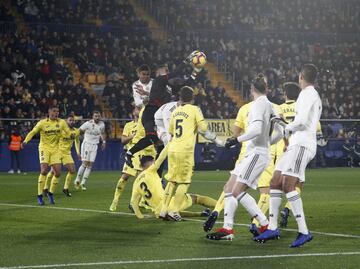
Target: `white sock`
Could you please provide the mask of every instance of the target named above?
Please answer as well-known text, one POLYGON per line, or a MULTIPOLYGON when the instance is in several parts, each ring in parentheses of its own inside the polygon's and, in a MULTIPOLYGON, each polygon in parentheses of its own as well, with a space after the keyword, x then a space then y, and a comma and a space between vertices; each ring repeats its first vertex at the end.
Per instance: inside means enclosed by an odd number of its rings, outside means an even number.
POLYGON ((227 193, 225 194, 224 203, 224 223, 223 228, 228 229, 233 229, 234 219, 235 212, 238 206, 238 202, 234 196, 233 197, 232 193, 227 193))
POLYGON ((275 189, 271 189, 270 191, 269 210, 269 224, 268 229, 272 230, 276 230, 278 227, 278 219, 279 209, 281 205, 282 200, 282 196, 283 192, 280 190, 275 189))
POLYGON ((91 172, 91 168, 87 167, 86 167, 81 183, 83 185, 85 185, 88 178, 91 172))
POLYGON ((256 218, 259 222, 261 226, 264 226, 269 224, 269 223, 266 217, 259 207, 258 206, 255 200, 252 196, 245 192, 242 192, 236 197, 237 199, 247 211, 250 215, 252 218, 256 218))
POLYGON ((83 165, 81 165, 78 170, 77 176, 75 182, 80 183, 82 177, 86 167, 83 165))
POLYGON ((293 214, 296 219, 298 226, 299 233, 308 234, 308 229, 306 224, 305 217, 303 209, 303 205, 302 200, 298 192, 296 190, 286 194, 286 196, 291 206, 293 214))

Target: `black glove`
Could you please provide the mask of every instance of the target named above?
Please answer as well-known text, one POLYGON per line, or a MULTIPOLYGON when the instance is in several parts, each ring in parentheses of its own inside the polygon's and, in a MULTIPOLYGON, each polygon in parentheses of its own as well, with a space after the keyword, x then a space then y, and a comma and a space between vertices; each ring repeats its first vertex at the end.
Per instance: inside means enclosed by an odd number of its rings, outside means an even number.
POLYGON ((225 143, 225 148, 230 149, 230 148, 235 146, 240 143, 238 142, 237 138, 231 137, 233 138, 228 138, 225 143))

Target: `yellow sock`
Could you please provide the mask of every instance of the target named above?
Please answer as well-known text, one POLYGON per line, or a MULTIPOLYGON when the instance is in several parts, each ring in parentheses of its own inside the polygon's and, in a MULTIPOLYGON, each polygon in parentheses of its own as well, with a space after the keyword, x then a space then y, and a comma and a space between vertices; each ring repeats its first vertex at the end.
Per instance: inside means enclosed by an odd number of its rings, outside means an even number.
POLYGON ((55 193, 56 188, 59 181, 59 177, 57 177, 54 175, 51 181, 50 191, 51 193, 55 193))
POLYGON ((222 192, 220 196, 217 201, 217 202, 213 211, 217 211, 220 215, 220 213, 224 208, 224 202, 225 192, 222 192))
POLYGON ((127 180, 125 180, 121 177, 118 182, 115 190, 114 196, 114 200, 117 201, 121 198, 120 197, 122 194, 124 190, 127 183, 127 180))
MULTIPOLYGON (((285 205, 285 209, 286 208, 290 210, 291 210, 291 207, 289 202, 288 201, 285 205)), ((297 187, 296 187, 296 191, 300 194, 301 194, 301 188, 297 187)))
POLYGON ((196 204, 202 205, 202 206, 211 208, 215 206, 217 203, 218 202, 214 199, 210 197, 206 196, 196 195, 197 199, 196 197, 196 204))
POLYGON ((69 171, 66 176, 65 182, 64 185, 64 189, 69 189, 69 187, 71 184, 73 177, 74 174, 71 174, 69 171))
POLYGON ((38 178, 38 195, 42 195, 46 179, 46 176, 41 174, 40 174, 38 178))
POLYGON ((162 208, 161 207, 161 212, 165 212, 166 213, 168 211, 171 199, 172 199, 173 195, 176 185, 174 182, 171 182, 169 181, 166 186, 166 187, 164 191, 165 196, 162 208))
MULTIPOLYGON (((269 208, 269 203, 270 195, 266 193, 261 193, 259 199, 258 204, 257 204, 261 211, 266 215, 267 212, 269 208)), ((260 226, 259 222, 254 218, 252 222, 253 223, 258 227, 260 226)))
POLYGON ((44 184, 44 189, 49 189, 50 187, 51 181, 54 175, 51 170, 47 175, 46 177, 45 186, 44 184))
POLYGON ((174 196, 173 204, 172 205, 169 209, 170 212, 179 212, 183 201, 186 194, 190 185, 191 184, 178 184, 174 196))

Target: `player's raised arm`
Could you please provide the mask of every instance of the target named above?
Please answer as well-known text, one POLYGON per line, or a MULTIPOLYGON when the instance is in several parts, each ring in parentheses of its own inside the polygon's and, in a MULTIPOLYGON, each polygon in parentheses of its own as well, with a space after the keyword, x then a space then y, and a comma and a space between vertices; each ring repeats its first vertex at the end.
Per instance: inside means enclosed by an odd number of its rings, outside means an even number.
POLYGON ((33 137, 35 135, 41 131, 43 123, 41 122, 43 121, 39 121, 27 135, 25 138, 24 143, 23 141, 22 146, 26 145, 33 137))

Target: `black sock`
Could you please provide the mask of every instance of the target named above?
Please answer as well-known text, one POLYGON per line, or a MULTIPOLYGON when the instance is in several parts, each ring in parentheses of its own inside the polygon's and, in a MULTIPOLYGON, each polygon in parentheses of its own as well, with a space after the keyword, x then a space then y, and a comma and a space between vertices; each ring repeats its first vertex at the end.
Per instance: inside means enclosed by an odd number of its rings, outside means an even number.
MULTIPOLYGON (((160 166, 158 170, 157 171, 158 174, 161 179, 162 177, 162 175, 164 167, 165 161, 160 165, 160 166)), ((158 158, 161 152, 164 148, 164 145, 163 144, 156 147, 157 154, 156 159, 158 158)))
POLYGON ((133 155, 138 152, 153 144, 154 144, 159 140, 157 136, 152 134, 151 135, 147 135, 141 139, 129 150, 131 153, 133 155))

